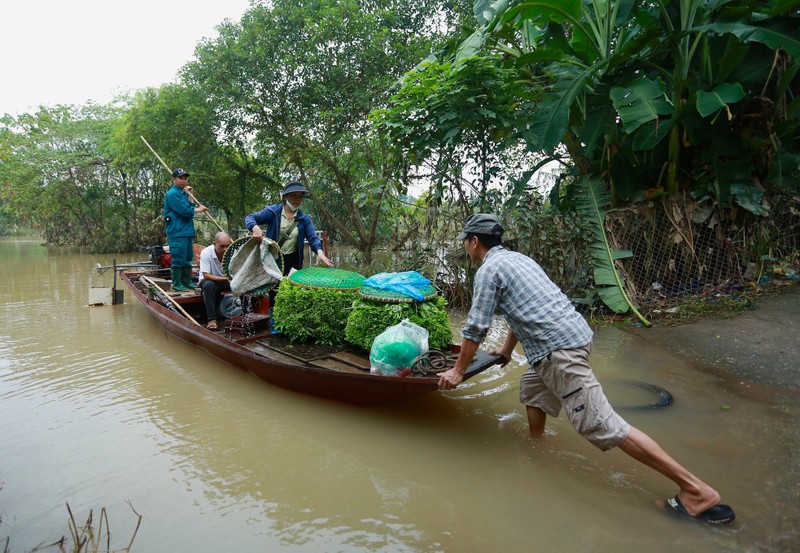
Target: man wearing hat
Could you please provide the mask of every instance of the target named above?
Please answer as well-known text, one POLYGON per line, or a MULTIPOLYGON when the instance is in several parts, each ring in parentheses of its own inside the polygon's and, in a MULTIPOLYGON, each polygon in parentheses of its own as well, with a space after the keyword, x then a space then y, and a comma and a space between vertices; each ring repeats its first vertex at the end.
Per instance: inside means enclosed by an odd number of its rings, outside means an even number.
POLYGON ((733 509, 720 503, 720 494, 680 465, 646 434, 631 426, 612 409, 588 363, 593 334, 588 324, 562 292, 534 260, 520 253, 507 250, 502 246, 503 229, 498 219, 492 214, 474 214, 467 218, 463 232, 458 237, 472 260, 481 264, 475 275, 472 306, 462 330, 462 347, 455 367, 441 374, 438 386, 444 390, 455 388, 460 383, 480 344, 486 336, 496 311, 504 315, 509 327, 504 345, 491 353, 510 361, 515 346, 519 342, 530 365, 520 380, 520 401, 525 405, 531 434, 535 437, 543 436, 547 414, 555 417, 564 409, 571 424, 588 441, 603 451, 619 446, 628 455, 663 474, 679 486, 679 493, 665 502, 675 511, 694 520, 717 524, 729 523, 735 519, 733 509))
POLYGON ((303 266, 304 241, 308 241, 310 247, 320 261, 332 268, 333 264, 325 254, 311 218, 300 210, 300 206, 304 198, 310 194, 303 184, 297 181, 291 181, 285 185, 282 191, 282 203, 268 206, 256 213, 250 214, 245 217, 245 226, 256 240, 261 241, 265 236, 278 243, 283 255, 284 264, 283 269, 284 276, 288 274, 292 268, 300 270, 303 266))
POLYGON ((190 201, 189 196, 193 188, 188 185, 189 173, 180 167, 172 172, 172 179, 173 185, 166 194, 164 204, 163 213, 172 262, 171 268, 172 276, 172 289, 176 291, 185 291, 191 288, 196 288, 191 279, 193 258, 193 240, 195 232, 194 223, 194 214, 207 211, 207 207, 203 205, 197 205, 190 201))

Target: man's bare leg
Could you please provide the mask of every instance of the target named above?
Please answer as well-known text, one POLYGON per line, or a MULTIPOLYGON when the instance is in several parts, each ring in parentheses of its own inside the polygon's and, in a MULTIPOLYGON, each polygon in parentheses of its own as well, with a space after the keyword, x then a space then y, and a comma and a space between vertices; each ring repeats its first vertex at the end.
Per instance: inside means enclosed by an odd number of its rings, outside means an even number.
POLYGON ((526 406, 527 415, 531 436, 535 438, 541 437, 544 433, 547 415, 542 409, 530 406, 526 406))
POLYGON ((693 516, 703 512, 719 503, 720 499, 719 493, 691 473, 671 457, 651 438, 632 426, 629 436, 619 447, 623 451, 635 459, 659 472, 677 484, 680 489, 678 496, 687 511, 693 516))

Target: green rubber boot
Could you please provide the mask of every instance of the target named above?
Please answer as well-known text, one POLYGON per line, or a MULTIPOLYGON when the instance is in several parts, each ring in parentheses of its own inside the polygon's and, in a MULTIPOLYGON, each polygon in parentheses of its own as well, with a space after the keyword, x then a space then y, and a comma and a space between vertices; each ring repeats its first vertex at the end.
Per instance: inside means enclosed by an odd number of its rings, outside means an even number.
POLYGON ((183 279, 183 269, 179 268, 173 268, 171 272, 172 276, 172 290, 178 292, 188 291, 188 289, 185 285, 183 279))
POLYGON ((194 283, 192 279, 192 267, 183 268, 183 284, 189 289, 193 290, 199 288, 194 283))

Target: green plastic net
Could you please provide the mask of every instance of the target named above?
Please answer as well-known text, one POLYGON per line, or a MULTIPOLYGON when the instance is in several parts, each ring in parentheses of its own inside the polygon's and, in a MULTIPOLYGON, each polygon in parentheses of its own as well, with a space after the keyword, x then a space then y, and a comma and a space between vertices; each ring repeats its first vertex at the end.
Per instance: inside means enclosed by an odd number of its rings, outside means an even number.
POLYGON ((366 277, 354 272, 335 268, 309 267, 293 272, 288 278, 291 283, 298 286, 317 289, 343 290, 358 290, 361 286, 366 277))
MULTIPOLYGON (((409 303, 417 301, 407 295, 391 290, 381 289, 365 285, 359 289, 359 294, 362 298, 377 302, 390 303, 409 303)), ((437 296, 437 290, 431 285, 422 290, 424 297, 423 301, 431 300, 437 296)))

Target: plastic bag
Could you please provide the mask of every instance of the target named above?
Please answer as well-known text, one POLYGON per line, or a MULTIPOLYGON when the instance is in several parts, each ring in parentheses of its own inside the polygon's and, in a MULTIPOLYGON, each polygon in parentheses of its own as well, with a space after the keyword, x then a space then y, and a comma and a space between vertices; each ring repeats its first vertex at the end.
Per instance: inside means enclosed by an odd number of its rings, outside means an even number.
POLYGON ((376 337, 371 348, 370 355, 371 372, 375 374, 394 376, 401 370, 410 366, 417 357, 428 350, 428 331, 406 319, 395 325, 390 327, 376 337))
POLYGON ((375 288, 389 290, 409 296, 418 301, 423 301, 425 297, 423 291, 429 288, 431 284, 429 280, 416 271, 407 271, 396 273, 379 273, 368 278, 363 283, 363 285, 375 288))

